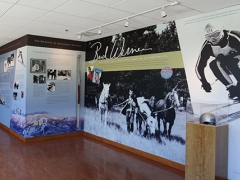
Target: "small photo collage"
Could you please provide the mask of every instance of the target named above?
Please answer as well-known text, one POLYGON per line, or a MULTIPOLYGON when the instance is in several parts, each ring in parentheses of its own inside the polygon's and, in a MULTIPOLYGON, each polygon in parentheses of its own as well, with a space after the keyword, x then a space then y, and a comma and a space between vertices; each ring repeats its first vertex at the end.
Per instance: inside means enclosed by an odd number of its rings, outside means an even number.
POLYGON ((47 92, 55 92, 56 82, 53 80, 71 80, 71 70, 65 69, 49 69, 46 67, 47 63, 47 60, 45 59, 39 59, 31 58, 30 61, 30 73, 33 73, 32 78, 33 84, 45 84, 47 92))
POLYGON ((100 80, 102 75, 102 70, 98 68, 94 68, 94 66, 91 66, 87 67, 87 81, 89 81, 96 84, 100 84, 100 80))

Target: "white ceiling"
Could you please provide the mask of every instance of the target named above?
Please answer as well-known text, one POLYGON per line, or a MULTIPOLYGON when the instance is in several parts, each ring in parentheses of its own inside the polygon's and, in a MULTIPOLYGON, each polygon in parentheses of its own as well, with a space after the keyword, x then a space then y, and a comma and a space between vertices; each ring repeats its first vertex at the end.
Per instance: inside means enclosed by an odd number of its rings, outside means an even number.
MULTIPOLYGON (((100 26, 104 24, 126 18, 135 14, 141 14, 142 12, 174 2, 174 0, 0 0, 0 46, 28 34, 59 38, 66 39, 77 40, 77 36, 76 33, 100 26)), ((102 32, 101 36, 97 34, 97 29, 90 31, 95 34, 91 36, 83 36, 81 41, 87 41, 104 37, 119 33, 141 28, 187 17, 215 10, 240 4, 240 0, 178 0, 179 4, 174 6, 169 6, 165 8, 168 15, 166 18, 162 18, 160 14, 161 9, 149 12, 129 19, 130 23, 129 27, 124 27, 124 20, 102 27, 101 28, 102 32)))

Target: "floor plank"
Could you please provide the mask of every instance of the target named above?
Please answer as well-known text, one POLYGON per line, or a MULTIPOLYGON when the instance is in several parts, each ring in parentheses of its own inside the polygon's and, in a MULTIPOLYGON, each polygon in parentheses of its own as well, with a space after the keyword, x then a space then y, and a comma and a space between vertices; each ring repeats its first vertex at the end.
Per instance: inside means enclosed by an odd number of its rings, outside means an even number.
POLYGON ((12 180, 159 180, 184 180, 184 172, 169 167, 125 151, 115 147, 100 142, 91 138, 82 136, 72 137, 28 143, 24 143, 12 135, 0 129, 0 175, 1 179, 12 180))

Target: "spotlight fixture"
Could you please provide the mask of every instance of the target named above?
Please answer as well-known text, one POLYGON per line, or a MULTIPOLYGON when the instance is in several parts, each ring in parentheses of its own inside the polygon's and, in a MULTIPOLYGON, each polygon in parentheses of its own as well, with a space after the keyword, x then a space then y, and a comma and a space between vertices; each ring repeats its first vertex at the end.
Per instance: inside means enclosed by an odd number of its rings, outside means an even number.
POLYGON ((164 18, 168 15, 167 14, 164 9, 163 7, 161 13, 162 18, 164 18))
POLYGON ((130 23, 128 19, 128 17, 125 22, 125 27, 128 27, 130 23))
POLYGON ((178 5, 178 1, 176 1, 169 4, 172 6, 177 5, 178 5))
POLYGON ((82 35, 86 32, 98 29, 98 34, 100 35, 102 33, 100 27, 104 27, 118 22, 122 22, 125 21, 124 26, 127 27, 131 24, 130 23, 128 20, 129 18, 133 18, 141 15, 144 14, 161 9, 162 9, 161 14, 162 18, 164 18, 168 15, 167 14, 164 9, 165 8, 169 6, 174 6, 180 4, 177 0, 174 0, 176 1, 167 4, 156 7, 155 7, 152 9, 147 10, 145 11, 130 15, 130 16, 119 19, 103 24, 99 26, 99 25, 95 27, 93 27, 83 31, 81 31, 75 34, 76 35, 78 36, 78 39, 81 39, 82 35))
POLYGON ((82 35, 80 33, 78 36, 79 41, 82 37, 82 35))
POLYGON ((98 35, 101 35, 102 33, 101 29, 99 27, 98 31, 98 35))

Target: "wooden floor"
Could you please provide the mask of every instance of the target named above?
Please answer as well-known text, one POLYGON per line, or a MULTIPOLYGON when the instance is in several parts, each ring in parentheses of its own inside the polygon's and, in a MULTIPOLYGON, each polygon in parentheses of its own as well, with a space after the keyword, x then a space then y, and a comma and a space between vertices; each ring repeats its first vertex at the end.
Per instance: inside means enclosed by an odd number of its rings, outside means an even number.
POLYGON ((184 180, 184 172, 167 167, 158 163, 138 156, 117 148, 83 136, 58 139, 31 143, 24 143, 12 135, 0 129, 0 179, 5 180, 126 180, 184 180))

